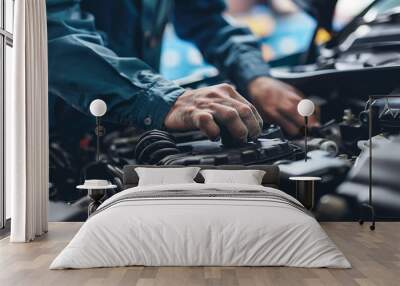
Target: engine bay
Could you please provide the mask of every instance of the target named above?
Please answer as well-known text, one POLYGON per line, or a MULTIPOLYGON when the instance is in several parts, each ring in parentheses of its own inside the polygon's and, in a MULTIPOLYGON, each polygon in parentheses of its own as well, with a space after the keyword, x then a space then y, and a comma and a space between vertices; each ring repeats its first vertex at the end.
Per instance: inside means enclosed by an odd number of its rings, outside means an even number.
MULTIPOLYGON (((336 219, 353 220, 359 216, 359 204, 367 200, 368 180, 362 174, 369 166, 362 163, 368 155, 366 151, 370 131, 374 138, 373 149, 388 144, 395 150, 400 146, 400 96, 400 72, 400 7, 398 1, 376 1, 341 30, 333 35, 331 40, 322 46, 311 48, 304 57, 304 63, 296 66, 270 69, 272 76, 296 87, 318 106, 317 113, 322 126, 309 129, 308 160, 304 161, 305 153, 304 136, 289 137, 280 127, 265 122, 262 134, 255 140, 242 145, 233 144, 228 132, 222 131, 221 141, 210 141, 200 131, 174 133, 163 130, 152 130, 145 132, 132 127, 110 131, 103 137, 101 161, 93 163, 96 142, 90 132, 80 140, 79 150, 74 153, 66 149, 63 141, 53 136, 50 145, 50 198, 53 203, 50 208, 62 209, 51 220, 85 220, 87 201, 83 193, 76 192, 75 187, 89 173, 101 174, 122 189, 122 167, 128 164, 180 165, 241 165, 274 164, 280 167, 282 191, 293 189, 289 176, 318 176, 322 178, 316 198, 316 216, 323 221, 336 219), (370 130, 369 113, 370 109, 372 117, 370 130), (380 98, 371 100, 372 95, 380 98)), ((400 180, 394 178, 383 182, 378 181, 374 196, 378 198, 375 206, 378 219, 400 219, 400 180)), ((377 152, 373 159, 376 164, 390 164, 391 168, 400 170, 400 153, 394 152, 388 161, 384 152, 377 152)), ((186 83, 186 87, 192 88, 225 81, 219 76, 186 83)))

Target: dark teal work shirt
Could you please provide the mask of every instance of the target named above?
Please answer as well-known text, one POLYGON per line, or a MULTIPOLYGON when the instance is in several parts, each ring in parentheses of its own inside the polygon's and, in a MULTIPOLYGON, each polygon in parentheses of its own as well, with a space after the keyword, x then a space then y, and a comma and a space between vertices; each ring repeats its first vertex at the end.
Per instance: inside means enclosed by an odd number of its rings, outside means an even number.
POLYGON ((207 61, 215 66, 240 89, 245 89, 249 81, 258 76, 268 74, 268 65, 263 61, 257 41, 247 28, 231 26, 222 15, 226 6, 222 0, 51 0, 47 0, 49 72, 49 81, 50 103, 61 99, 64 103, 81 113, 88 114, 90 102, 97 98, 103 99, 108 105, 108 111, 104 119, 112 123, 126 125, 133 125, 143 129, 162 128, 165 116, 176 100, 184 91, 181 87, 165 79, 158 74, 161 40, 164 27, 167 21, 172 19, 176 32, 181 38, 194 42, 198 47, 207 61))

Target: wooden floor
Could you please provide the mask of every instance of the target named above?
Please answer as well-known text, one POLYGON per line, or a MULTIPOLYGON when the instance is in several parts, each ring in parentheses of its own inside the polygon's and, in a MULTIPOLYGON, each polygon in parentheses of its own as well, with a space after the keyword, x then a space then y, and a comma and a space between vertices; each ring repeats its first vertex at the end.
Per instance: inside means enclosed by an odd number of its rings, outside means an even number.
POLYGON ((376 232, 369 231, 368 225, 360 226, 356 223, 322 223, 323 227, 344 253, 352 264, 353 268, 348 270, 330 269, 310 269, 279 267, 138 267, 110 268, 79 270, 48 270, 48 266, 81 226, 81 223, 50 223, 50 230, 48 234, 32 243, 26 244, 10 244, 7 237, 0 241, 0 286, 35 285, 69 286, 82 285, 132 285, 143 286, 164 285, 168 286, 191 285, 225 285, 230 286, 241 285, 245 286, 278 285, 348 285, 380 285, 385 286, 400 285, 400 223, 390 222, 382 222, 377 224, 376 232))

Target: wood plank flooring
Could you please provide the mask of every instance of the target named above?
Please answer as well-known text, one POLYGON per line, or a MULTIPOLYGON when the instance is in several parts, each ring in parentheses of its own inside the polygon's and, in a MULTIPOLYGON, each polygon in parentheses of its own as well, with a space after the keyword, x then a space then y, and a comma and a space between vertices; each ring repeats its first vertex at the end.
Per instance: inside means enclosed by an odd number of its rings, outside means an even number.
POLYGON ((97 286, 104 285, 169 286, 179 286, 184 285, 207 286, 224 285, 229 286, 300 285, 298 286, 336 285, 383 286, 400 285, 400 222, 378 222, 376 232, 371 232, 368 228, 368 224, 360 226, 355 222, 336 222, 334 223, 322 223, 323 227, 350 261, 354 268, 348 270, 334 269, 311 269, 280 267, 133 267, 78 270, 48 270, 48 266, 54 258, 70 240, 80 227, 81 223, 50 223, 50 229, 49 233, 36 241, 28 244, 10 244, 7 238, 0 240, 0 286, 39 285, 66 286, 82 285, 86 286, 93 285, 97 286))

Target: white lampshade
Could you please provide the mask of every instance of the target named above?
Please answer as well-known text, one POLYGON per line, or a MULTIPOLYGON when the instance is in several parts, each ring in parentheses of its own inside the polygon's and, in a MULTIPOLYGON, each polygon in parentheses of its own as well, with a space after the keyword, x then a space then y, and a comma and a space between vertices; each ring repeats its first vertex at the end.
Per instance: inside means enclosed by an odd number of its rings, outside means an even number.
POLYGON ((306 117, 311 116, 314 112, 315 108, 314 103, 310 100, 308 99, 304 99, 300 101, 297 107, 298 112, 301 116, 306 117))
POLYGON ((97 99, 95 100, 93 100, 90 105, 90 110, 91 114, 97 117, 101 117, 102 116, 106 113, 107 109, 107 105, 106 104, 103 100, 97 99))

